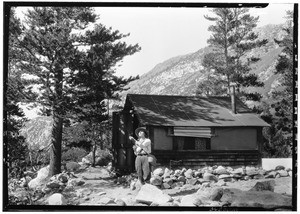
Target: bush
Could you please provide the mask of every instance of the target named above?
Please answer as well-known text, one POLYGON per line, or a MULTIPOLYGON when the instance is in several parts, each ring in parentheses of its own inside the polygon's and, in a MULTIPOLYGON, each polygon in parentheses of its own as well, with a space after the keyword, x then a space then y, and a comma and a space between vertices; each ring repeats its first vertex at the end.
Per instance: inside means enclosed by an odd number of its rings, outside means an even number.
POLYGON ((86 156, 88 154, 86 150, 81 148, 75 147, 73 147, 68 150, 62 153, 62 162, 72 161, 76 162, 80 162, 84 156, 86 156))
MULTIPOLYGON (((99 150, 101 149, 97 150, 95 156, 96 156, 95 161, 95 165, 101 166, 105 166, 110 162, 112 161, 112 154, 107 150, 99 150)), ((92 152, 90 152, 88 156, 85 157, 86 159, 92 163, 93 162, 92 157, 92 152)))

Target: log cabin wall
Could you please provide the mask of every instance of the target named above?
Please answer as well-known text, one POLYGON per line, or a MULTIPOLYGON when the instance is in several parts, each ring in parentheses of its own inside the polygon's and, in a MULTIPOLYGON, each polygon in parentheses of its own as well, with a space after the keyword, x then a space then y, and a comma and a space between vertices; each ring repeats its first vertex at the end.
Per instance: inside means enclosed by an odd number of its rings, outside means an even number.
POLYGON ((205 141, 209 143, 206 147, 200 148, 202 150, 182 150, 176 145, 173 135, 172 137, 168 131, 168 127, 158 127, 156 126, 151 128, 153 132, 152 140, 154 145, 153 153, 156 157, 159 164, 162 165, 170 165, 170 162, 173 166, 180 167, 193 167, 219 165, 233 166, 248 165, 260 165, 261 153, 259 149, 261 134, 260 135, 261 129, 248 127, 246 128, 237 127, 233 128, 215 128, 214 135, 210 140, 206 139, 205 141))

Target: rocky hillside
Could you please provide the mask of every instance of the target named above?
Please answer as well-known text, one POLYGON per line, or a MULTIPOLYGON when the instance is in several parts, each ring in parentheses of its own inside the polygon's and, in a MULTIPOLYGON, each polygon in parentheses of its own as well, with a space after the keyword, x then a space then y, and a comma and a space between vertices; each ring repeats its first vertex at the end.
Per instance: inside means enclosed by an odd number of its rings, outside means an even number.
MULTIPOLYGON (((140 79, 133 82, 129 85, 130 90, 125 93, 146 94, 182 95, 195 95, 196 89, 198 84, 205 79, 205 72, 202 63, 203 56, 210 50, 207 46, 194 53, 175 57, 167 60, 159 64, 145 74, 140 77, 140 79)), ((281 30, 284 25, 267 25, 256 29, 261 39, 268 39, 269 43, 264 47, 253 50, 249 55, 255 54, 257 56, 261 57, 261 60, 252 65, 252 72, 256 73, 265 84, 264 88, 256 89, 248 89, 258 91, 264 94, 268 93, 274 87, 278 84, 278 77, 273 73, 278 55, 281 51, 281 49, 274 41, 275 38, 280 39, 284 36, 284 32, 281 30)))

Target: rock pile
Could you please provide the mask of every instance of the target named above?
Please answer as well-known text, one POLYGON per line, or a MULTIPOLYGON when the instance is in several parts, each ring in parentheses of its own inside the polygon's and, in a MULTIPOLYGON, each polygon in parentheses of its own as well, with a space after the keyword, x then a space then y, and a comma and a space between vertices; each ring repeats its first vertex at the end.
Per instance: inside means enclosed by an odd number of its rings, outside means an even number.
MULTIPOLYGON (((285 169, 281 167, 277 167, 277 169, 267 171, 260 168, 254 167, 242 167, 234 169, 231 167, 216 166, 212 167, 204 167, 197 170, 193 169, 186 169, 186 168, 174 170, 159 168, 155 169, 149 183, 161 189, 171 189, 181 187, 186 184, 191 185, 201 185, 207 187, 212 183, 217 186, 226 186, 226 182, 234 182, 239 180, 260 179, 273 178, 286 177, 291 175, 291 169, 285 169)), ((134 185, 135 180, 129 186, 134 189, 134 185)))

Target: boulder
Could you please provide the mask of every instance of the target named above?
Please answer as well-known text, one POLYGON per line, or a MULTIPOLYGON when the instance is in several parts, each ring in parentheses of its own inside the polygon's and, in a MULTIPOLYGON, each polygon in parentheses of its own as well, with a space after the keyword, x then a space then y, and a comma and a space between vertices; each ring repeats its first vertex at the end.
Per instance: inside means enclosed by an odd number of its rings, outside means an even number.
POLYGON ((202 187, 207 188, 211 186, 209 182, 205 182, 207 183, 202 183, 202 187))
POLYGON ((43 187, 42 190, 43 193, 48 194, 52 191, 52 189, 47 187, 43 187))
POLYGON ((195 185, 198 183, 198 179, 196 178, 189 178, 191 179, 186 179, 186 184, 195 185))
POLYGON ((117 197, 114 201, 115 204, 119 206, 126 206, 127 205, 124 200, 120 199, 117 199, 117 197))
POLYGON ((131 181, 130 186, 130 190, 135 190, 136 188, 135 184, 136 186, 136 181, 131 181))
POLYGON ((240 167, 240 168, 235 169, 229 173, 234 174, 244 175, 245 174, 244 169, 240 167))
POLYGON ((180 175, 177 180, 178 182, 182 182, 185 183, 186 181, 186 180, 185 176, 180 175))
POLYGON ((201 199, 202 202, 206 204, 207 203, 211 201, 219 201, 222 197, 223 193, 223 189, 219 187, 215 188, 216 187, 210 188, 211 187, 207 188, 201 187, 197 192, 196 194, 197 198, 201 199))
POLYGON ((288 172, 293 171, 291 170, 293 169, 289 168, 284 169, 288 172))
POLYGON ((96 194, 99 196, 106 195, 106 192, 100 192, 96 194))
POLYGON ((266 175, 267 173, 267 171, 263 169, 259 169, 258 172, 258 173, 262 175, 266 175))
POLYGON ((163 183, 165 183, 171 186, 173 183, 173 179, 169 178, 165 178, 163 181, 163 183))
POLYGON ((146 184, 141 187, 141 188, 135 199, 137 203, 142 203, 150 205, 152 202, 160 204, 169 202, 173 201, 172 197, 164 193, 163 192, 163 191, 154 186, 149 184, 146 184))
POLYGON ((184 173, 188 170, 185 168, 183 168, 180 173, 180 175, 184 176, 184 173))
POLYGON ((221 199, 222 202, 227 204, 227 203, 231 204, 232 207, 256 207, 256 208, 260 207, 266 209, 273 209, 277 207, 288 207, 292 206, 292 199, 293 198, 284 196, 281 194, 276 193, 268 191, 242 191, 238 189, 224 189, 222 198, 221 199))
POLYGON ((274 192, 275 182, 275 180, 268 180, 270 181, 257 182, 254 187, 253 187, 248 191, 270 191, 274 192))
POLYGON ((171 175, 171 170, 167 168, 165 168, 163 176, 163 178, 169 178, 171 175))
POLYGON ((252 177, 260 173, 257 171, 246 171, 246 175, 250 177, 252 177))
POLYGON ((162 168, 158 168, 153 171, 153 175, 160 176, 162 176, 164 174, 164 170, 162 168))
POLYGON ((55 180, 53 181, 52 181, 46 184, 46 188, 47 187, 51 189, 55 189, 60 187, 61 185, 61 183, 59 181, 55 180))
POLYGON ((277 171, 281 178, 282 177, 288 177, 289 175, 289 173, 285 170, 281 170, 277 171))
POLYGON ((228 174, 222 174, 220 175, 219 175, 218 179, 226 179, 230 178, 231 180, 232 176, 228 174))
POLYGON ((101 199, 100 197, 99 203, 103 205, 106 205, 110 203, 114 203, 114 199, 109 197, 102 197, 101 199))
POLYGON ((43 180, 48 178, 49 176, 49 170, 50 166, 49 165, 47 166, 42 168, 38 171, 36 179, 37 177, 39 180, 43 180))
POLYGON ((202 201, 194 195, 185 195, 187 196, 183 196, 181 199, 180 207, 181 206, 193 206, 191 207, 200 206, 202 203, 202 201))
POLYGON ((197 178, 201 178, 202 177, 202 173, 200 171, 196 171, 194 174, 195 177, 197 178))
POLYGON ((241 174, 232 174, 232 178, 239 179, 240 179, 244 176, 241 174))
POLYGON ((67 186, 80 186, 84 184, 86 182, 81 178, 76 178, 72 179, 69 179, 67 183, 67 186))
POLYGON ((188 169, 188 170, 184 172, 184 176, 188 179, 193 178, 193 174, 194 174, 192 169, 188 169))
POLYGON ((292 171, 288 171, 289 176, 292 177, 293 175, 292 171))
POLYGON ((241 178, 241 179, 246 181, 252 178, 249 177, 251 176, 246 175, 241 178))
POLYGON ((65 197, 61 194, 60 193, 56 193, 52 195, 48 198, 48 204, 51 205, 65 205, 67 204, 66 201, 65 197))
POLYGON ((89 165, 92 163, 87 159, 88 158, 83 157, 81 162, 84 164, 89 165))
POLYGON ((218 178, 214 175, 210 173, 207 172, 203 174, 203 179, 206 181, 213 181, 217 182, 218 180, 218 178))
POLYGON ((163 183, 162 186, 163 189, 170 189, 171 187, 172 186, 167 183, 163 183))
POLYGON ((62 173, 58 175, 57 178, 57 179, 63 183, 67 183, 68 181, 68 175, 64 173, 62 173))
POLYGON ((224 175, 222 174, 227 175, 230 173, 226 170, 227 169, 222 166, 218 166, 214 171, 215 174, 220 175, 224 175))
POLYGON ((179 182, 181 181, 177 182, 176 182, 171 185, 171 188, 178 188, 183 186, 184 184, 184 182, 179 182))
POLYGON ((258 175, 255 175, 254 174, 253 179, 264 179, 265 177, 265 176, 261 174, 256 174, 258 175))
POLYGON ((276 172, 278 170, 285 170, 285 167, 281 165, 279 165, 275 167, 276 172))
POLYGON ((275 171, 271 171, 265 175, 265 178, 275 178, 277 174, 277 172, 275 171))
POLYGON ((280 178, 281 177, 279 173, 277 173, 275 177, 276 178, 280 178))
POLYGON ((26 171, 25 173, 24 171, 24 176, 28 176, 32 178, 34 178, 37 174, 34 172, 30 171, 26 171))
POLYGON ((217 189, 213 189, 209 198, 211 199, 209 200, 215 201, 219 201, 222 197, 223 193, 223 189, 221 188, 215 188, 217 189))
POLYGON ((37 176, 37 177, 33 179, 28 183, 28 187, 31 189, 35 189, 36 187, 41 185, 46 181, 49 176, 49 165, 47 166, 42 168, 38 171, 37 176))
POLYGON ((175 170, 174 172, 174 176, 179 177, 181 173, 181 170, 177 169, 179 170, 175 170))
POLYGON ((76 189, 75 193, 77 197, 82 197, 90 195, 92 192, 92 190, 84 188, 79 188, 81 189, 76 189))
POLYGON ((162 177, 161 177, 157 175, 153 175, 155 176, 151 177, 150 182, 150 184, 157 186, 162 184, 162 179, 163 181, 162 177))
POLYGON ((220 180, 216 183, 213 185, 217 186, 221 186, 219 187, 224 186, 225 186, 228 184, 222 179, 220 180))

